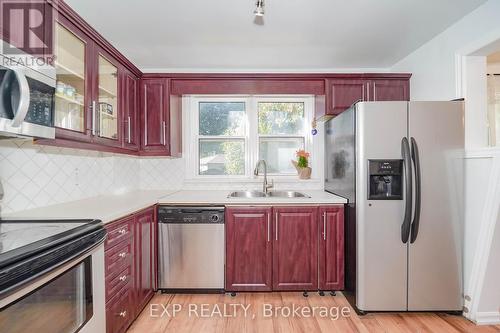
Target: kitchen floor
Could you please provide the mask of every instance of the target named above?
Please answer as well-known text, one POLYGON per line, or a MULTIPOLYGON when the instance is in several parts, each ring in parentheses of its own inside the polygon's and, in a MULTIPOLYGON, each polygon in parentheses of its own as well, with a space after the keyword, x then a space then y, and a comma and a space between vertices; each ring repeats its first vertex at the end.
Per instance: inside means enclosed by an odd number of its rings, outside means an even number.
POLYGON ((355 332, 440 332, 467 332, 496 333, 500 332, 500 325, 492 326, 477 326, 462 317, 438 313, 382 313, 359 316, 350 308, 344 296, 340 293, 333 297, 328 294, 322 297, 315 293, 309 293, 309 297, 304 298, 300 292, 272 293, 240 293, 234 298, 228 295, 157 294, 130 328, 127 333, 202 332, 336 332, 342 333, 355 332), (300 311, 305 307, 311 309, 316 307, 316 315, 312 316, 306 312, 300 317, 300 311), (300 307, 298 315, 292 315, 293 306, 300 307), (347 306, 350 313, 345 316, 340 315, 343 308, 345 313, 347 306), (322 309, 335 309, 325 314, 322 309), (274 316, 277 312, 283 314, 274 316))

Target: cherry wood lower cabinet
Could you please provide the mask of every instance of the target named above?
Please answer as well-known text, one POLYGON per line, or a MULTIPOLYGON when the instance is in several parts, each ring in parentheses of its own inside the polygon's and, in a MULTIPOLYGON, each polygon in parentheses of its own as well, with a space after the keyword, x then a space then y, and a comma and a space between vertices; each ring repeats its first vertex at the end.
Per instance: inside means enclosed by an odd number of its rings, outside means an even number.
POLYGON ((246 291, 295 290, 302 291, 325 290, 340 290, 344 287, 343 205, 288 207, 226 207, 226 291, 246 291))
POLYGON ((318 228, 317 207, 273 207, 274 220, 273 264, 273 290, 317 290, 318 286, 318 248, 317 244, 318 240, 318 228))
POLYGON ((319 253, 319 290, 340 290, 344 289, 344 209, 340 206, 330 206, 319 208, 320 226, 319 253))
POLYGON ((240 207, 238 208, 227 208, 225 221, 226 225, 226 290, 231 291, 272 291, 272 251, 271 228, 271 217, 272 211, 271 207, 240 207))
POLYGON ((156 246, 155 237, 154 209, 149 209, 140 213, 136 217, 136 255, 136 276, 135 285, 137 300, 137 306, 142 309, 154 295, 154 285, 155 275, 154 266, 156 246))
POLYGON ((154 294, 154 282, 156 278, 156 234, 155 211, 152 207, 117 221, 110 223, 105 226, 108 232, 107 239, 105 244, 106 320, 107 333, 121 333, 125 332, 154 294))

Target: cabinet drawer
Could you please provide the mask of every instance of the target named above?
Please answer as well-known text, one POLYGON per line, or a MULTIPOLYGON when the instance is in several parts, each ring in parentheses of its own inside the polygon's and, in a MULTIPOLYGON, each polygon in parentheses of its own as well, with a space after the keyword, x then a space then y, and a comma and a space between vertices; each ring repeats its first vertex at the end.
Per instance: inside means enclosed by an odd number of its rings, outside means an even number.
POLYGON ((122 240, 131 238, 133 233, 133 222, 134 218, 130 217, 125 219, 114 222, 110 224, 106 225, 106 227, 108 234, 105 245, 106 249, 108 249, 117 244, 122 240))
POLYGON ((124 291, 116 295, 107 303, 106 308, 106 329, 107 333, 121 333, 125 332, 128 327, 133 320, 134 319, 132 306, 133 304, 132 281, 129 281, 126 285, 124 291))
POLYGON ((133 265, 126 265, 115 277, 106 278, 106 300, 111 300, 112 296, 115 295, 128 285, 128 284, 133 282, 133 265))
POLYGON ((106 278, 110 278, 118 274, 124 267, 132 265, 133 261, 133 238, 129 238, 111 248, 106 250, 105 255, 105 272, 106 278))

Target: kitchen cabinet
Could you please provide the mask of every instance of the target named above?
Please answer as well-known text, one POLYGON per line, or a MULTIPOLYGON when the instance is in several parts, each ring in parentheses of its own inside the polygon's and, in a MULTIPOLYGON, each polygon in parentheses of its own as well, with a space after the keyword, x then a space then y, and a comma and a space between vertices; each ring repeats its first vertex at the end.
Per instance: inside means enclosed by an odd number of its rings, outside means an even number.
POLYGON ((107 327, 107 333, 120 333, 125 332, 134 319, 138 316, 144 307, 154 295, 156 276, 156 239, 157 231, 154 207, 153 207, 105 225, 108 233, 105 245, 105 291, 107 327))
POLYGON ((362 75, 342 78, 328 78, 325 85, 326 105, 326 115, 330 115, 334 116, 339 114, 347 109, 354 103, 358 101, 409 101, 409 76, 399 75, 404 78, 390 76, 386 74, 380 74, 370 77, 366 77, 362 75))
POLYGON ((326 113, 329 115, 337 115, 350 107, 354 103, 361 100, 364 101, 366 92, 366 84, 364 80, 341 79, 328 79, 326 85, 327 107, 326 113))
POLYGON ((319 290, 342 290, 344 287, 344 210, 342 206, 326 206, 319 209, 320 226, 319 249, 319 290))
POLYGON ((153 296, 154 292, 154 283, 155 275, 154 271, 155 245, 155 233, 154 210, 150 209, 137 214, 135 222, 136 228, 135 232, 136 246, 136 280, 135 278, 136 286, 137 306, 140 310, 146 305, 153 296))
POLYGON ((272 291, 272 239, 271 237, 272 207, 228 207, 225 214, 226 234, 226 291, 272 291))
POLYGON ((142 107, 141 118, 142 129, 141 148, 141 154, 157 156, 160 155, 168 156, 170 153, 170 147, 169 142, 170 134, 169 130, 170 126, 169 120, 169 95, 168 91, 169 79, 149 79, 141 81, 141 103, 142 107))
POLYGON ((318 211, 318 207, 273 207, 274 221, 273 235, 274 239, 273 244, 273 290, 317 290, 318 286, 318 219, 317 215, 318 211))
POLYGON ((138 99, 139 87, 138 78, 128 70, 124 69, 123 68, 121 76, 122 115, 123 133, 123 147, 137 152, 139 148, 139 118, 138 99))
POLYGON ((326 205, 324 206, 301 206, 261 207, 239 206, 226 208, 226 290, 231 292, 244 291, 285 291, 342 290, 344 286, 344 205, 326 205))
POLYGON ((367 82, 367 91, 371 101, 409 101, 409 82, 404 80, 385 80, 381 79, 379 80, 374 80, 367 82))

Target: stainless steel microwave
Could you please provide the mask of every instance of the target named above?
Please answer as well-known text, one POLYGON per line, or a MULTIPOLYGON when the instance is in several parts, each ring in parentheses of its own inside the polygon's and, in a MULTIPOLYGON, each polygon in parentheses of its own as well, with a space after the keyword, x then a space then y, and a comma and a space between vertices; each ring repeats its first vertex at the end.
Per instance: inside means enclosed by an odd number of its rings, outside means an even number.
MULTIPOLYGON (((35 65, 31 66, 25 64, 30 63, 36 64, 37 60, 29 55, 16 54, 16 57, 3 54, 0 54, 0 136, 51 138, 55 137, 54 119, 55 97, 55 88, 56 82, 55 69, 49 66, 38 67, 35 65), (22 63, 23 59, 27 60, 22 63)), ((1 41, 5 46, 5 42, 1 41)))

